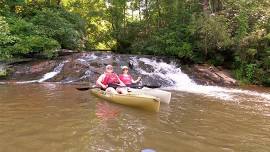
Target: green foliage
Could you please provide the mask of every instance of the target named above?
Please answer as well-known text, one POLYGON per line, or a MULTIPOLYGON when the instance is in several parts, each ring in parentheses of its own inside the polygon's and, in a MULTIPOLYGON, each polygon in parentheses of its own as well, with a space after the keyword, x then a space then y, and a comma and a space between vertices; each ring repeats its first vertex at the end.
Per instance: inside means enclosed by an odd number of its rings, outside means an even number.
POLYGON ((236 34, 235 38, 237 42, 240 42, 242 38, 244 38, 248 33, 248 16, 247 16, 248 14, 242 10, 241 10, 239 14, 236 18, 237 23, 238 21, 238 26, 235 33, 236 34))
POLYGON ((18 0, 16 1, 6 1, 0 5, 4 7, 0 9, 0 13, 5 17, 0 16, 0 50, 0 58, 3 59, 15 57, 28 57, 39 56, 43 57, 50 58, 57 55, 57 53, 60 48, 80 50, 84 48, 85 38, 85 23, 81 16, 75 13, 70 13, 62 7, 55 6, 56 3, 36 2, 33 6, 32 2, 28 3, 24 1, 18 0))
POLYGON ((183 44, 178 52, 178 57, 181 58, 186 58, 191 59, 193 54, 192 47, 193 46, 189 43, 185 42, 183 42, 183 44))
POLYGON ((73 49, 83 48, 83 44, 81 42, 83 38, 84 30, 83 32, 84 26, 82 22, 81 24, 80 18, 77 16, 73 15, 73 16, 65 14, 67 12, 63 12, 61 9, 57 9, 45 8, 40 11, 38 11, 36 15, 31 18, 30 22, 36 25, 36 34, 46 36, 52 38, 56 40, 60 43, 62 48, 73 49))
MULTIPOLYGON (((152 33, 151 37, 147 40, 143 42, 141 41, 136 40, 134 41, 131 49, 138 50, 139 50, 144 54, 150 54, 161 55, 174 56, 178 57, 182 59, 186 59, 190 60, 193 56, 192 45, 188 40, 182 39, 182 36, 180 32, 182 30, 177 31, 176 29, 173 30, 169 28, 164 28, 152 33)), ((181 28, 179 27, 173 27, 176 28, 181 28)), ((182 31, 185 28, 183 27, 182 31)))
POLYGON ((7 51, 6 47, 10 45, 14 44, 14 43, 17 38, 11 35, 10 32, 8 23, 6 22, 4 17, 0 16, 0 59, 4 59, 9 58, 11 57, 11 53, 8 51, 7 51))
POLYGON ((247 65, 246 66, 246 77, 248 81, 252 83, 254 80, 254 76, 256 68, 256 64, 249 64, 247 65))
POLYGON ((5 77, 7 75, 7 71, 6 70, 4 71, 0 71, 0 77, 5 77))
POLYGON ((45 56, 49 58, 53 57, 60 47, 59 43, 55 40, 40 36, 25 36, 27 37, 22 37, 18 43, 16 43, 12 49, 17 50, 13 53, 16 55, 20 55, 29 54, 44 53, 44 57, 45 56))
MULTIPOLYGON (((75 0, 68 3, 67 4, 67 8, 73 12, 73 13, 78 14, 86 21, 84 25, 85 27, 85 31, 87 35, 86 49, 88 50, 93 49, 109 49, 115 47, 115 40, 112 36, 112 25, 111 21, 109 17, 108 10, 106 4, 106 2, 102 0, 98 1, 89 1, 75 0)), ((80 27, 79 29, 84 29, 80 27)))
POLYGON ((266 85, 264 86, 270 87, 270 78, 269 77, 264 79, 263 79, 262 83, 264 84, 262 85, 266 85))
POLYGON ((221 51, 223 51, 230 47, 232 43, 228 27, 226 19, 222 16, 215 16, 207 17, 203 16, 196 20, 195 22, 197 29, 197 33, 195 33, 196 37, 199 39, 195 42, 198 49, 203 51, 204 54, 207 59, 209 53, 211 56, 213 53, 217 53, 221 51))
POLYGON ((14 42, 12 41, 12 37, 10 36, 10 32, 9 27, 7 22, 6 22, 4 17, 0 16, 0 44, 3 45, 14 42))

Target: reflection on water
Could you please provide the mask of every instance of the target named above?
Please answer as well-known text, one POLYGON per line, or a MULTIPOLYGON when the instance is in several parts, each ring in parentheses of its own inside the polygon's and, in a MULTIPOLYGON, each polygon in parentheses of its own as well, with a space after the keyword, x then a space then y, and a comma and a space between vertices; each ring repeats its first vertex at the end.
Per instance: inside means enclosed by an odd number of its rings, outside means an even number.
POLYGON ((255 151, 266 152, 270 151, 270 102, 255 102, 252 100, 228 101, 207 97, 195 94, 180 92, 173 92, 173 97, 170 105, 161 105, 161 109, 159 113, 152 113, 107 102, 90 95, 89 91, 77 91, 75 86, 70 85, 48 84, 31 84, 26 85, 0 85, 0 152, 12 152, 16 151, 25 152, 48 151, 53 152, 66 151, 70 152, 109 151, 139 151, 143 149, 152 149, 158 151, 180 151, 191 152, 198 151, 202 152, 217 151, 244 151, 255 151))
POLYGON ((118 115, 120 110, 111 106, 106 102, 99 102, 101 103, 97 103, 96 106, 96 116, 102 120, 106 121, 110 119, 116 118, 118 115))

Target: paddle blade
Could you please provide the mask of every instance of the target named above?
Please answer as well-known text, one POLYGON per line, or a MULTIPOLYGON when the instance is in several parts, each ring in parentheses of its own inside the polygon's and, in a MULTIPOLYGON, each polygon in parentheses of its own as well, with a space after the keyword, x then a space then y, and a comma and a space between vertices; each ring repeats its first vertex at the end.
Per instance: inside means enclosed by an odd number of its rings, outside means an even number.
POLYGON ((80 91, 85 91, 91 89, 90 87, 82 87, 80 88, 75 88, 80 91))
POLYGON ((133 84, 129 86, 130 88, 141 89, 144 87, 151 88, 159 88, 162 86, 160 85, 137 85, 133 84))
POLYGON ((144 85, 144 87, 151 88, 160 88, 162 86, 160 85, 144 85))

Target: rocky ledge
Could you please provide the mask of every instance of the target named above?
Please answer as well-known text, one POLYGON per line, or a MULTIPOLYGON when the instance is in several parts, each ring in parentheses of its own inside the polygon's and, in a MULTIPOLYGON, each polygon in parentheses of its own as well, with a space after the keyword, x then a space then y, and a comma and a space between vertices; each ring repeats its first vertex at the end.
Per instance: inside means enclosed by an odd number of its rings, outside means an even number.
MULTIPOLYGON (((65 55, 53 60, 37 60, 25 62, 15 63, 8 65, 11 69, 9 74, 5 77, 0 77, 0 80, 8 82, 39 80, 43 78, 45 74, 50 72, 58 73, 54 76, 44 81, 49 82, 78 83, 85 82, 94 82, 101 73, 103 73, 104 68, 107 64, 111 64, 115 66, 115 71, 120 74, 120 65, 129 65, 130 71, 135 78, 138 76, 143 76, 144 83, 156 85, 158 83, 164 86, 169 86, 173 84, 173 80, 168 80, 165 76, 180 72, 174 69, 180 67, 183 72, 187 74, 190 78, 198 84, 205 85, 230 86, 237 86, 238 84, 236 80, 232 76, 229 71, 222 68, 208 65, 179 65, 180 61, 174 59, 152 56, 144 56, 122 55, 110 53, 92 52, 85 52, 81 53, 76 53, 65 55), (141 61, 139 58, 146 58, 150 60, 150 62, 141 61), (164 64, 166 64, 166 67, 159 68, 164 64), (174 66, 168 66, 173 62, 174 66), (159 65, 155 65, 158 63, 165 63, 159 65), (160 69, 157 72, 156 69, 160 69)), ((5 72, 7 70, 1 70, 5 72)), ((177 78, 177 76, 173 78, 177 78)))
POLYGON ((197 65, 199 64, 196 65, 186 66, 185 65, 183 69, 185 73, 189 75, 191 79, 193 79, 197 84, 206 85, 225 86, 230 87, 234 86, 238 86, 238 81, 233 78, 231 71, 228 70, 221 67, 217 67, 206 64, 197 65))

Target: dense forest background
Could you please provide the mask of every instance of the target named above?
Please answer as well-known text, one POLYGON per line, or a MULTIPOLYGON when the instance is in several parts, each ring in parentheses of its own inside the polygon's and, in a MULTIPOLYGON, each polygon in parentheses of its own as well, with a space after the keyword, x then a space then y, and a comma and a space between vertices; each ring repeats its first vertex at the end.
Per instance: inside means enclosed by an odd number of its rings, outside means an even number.
POLYGON ((229 68, 233 70, 236 78, 246 83, 261 84, 270 85, 270 0, 234 0, 0 0, 0 59, 5 60, 16 58, 35 57, 40 58, 52 58, 56 56, 59 49, 84 50, 111 50, 117 53, 147 54, 171 56, 178 58, 185 63, 206 63, 229 68))

